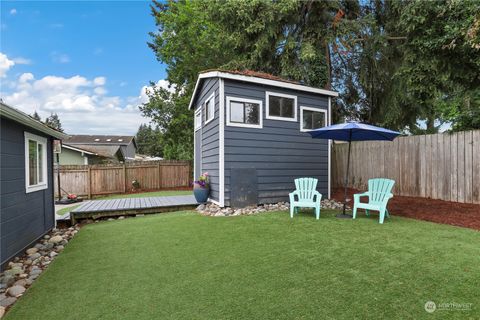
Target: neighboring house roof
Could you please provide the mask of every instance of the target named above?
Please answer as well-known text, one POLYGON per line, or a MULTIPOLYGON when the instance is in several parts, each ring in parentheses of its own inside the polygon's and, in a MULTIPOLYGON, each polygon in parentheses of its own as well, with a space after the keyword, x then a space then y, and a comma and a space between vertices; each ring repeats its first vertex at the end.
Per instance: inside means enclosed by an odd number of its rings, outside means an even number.
POLYGON ((87 145, 79 144, 74 146, 77 148, 84 150, 85 150, 99 156, 110 158, 117 158, 117 154, 120 152, 121 159, 123 159, 124 155, 119 145, 87 145))
POLYGON ((70 145, 119 145, 128 145, 133 142, 136 147, 136 144, 134 136, 112 135, 71 135, 69 139, 64 140, 64 143, 70 145))
POLYGON ((70 146, 66 144, 62 144, 62 148, 64 148, 75 151, 82 153, 83 153, 91 155, 97 155, 96 153, 89 151, 76 147, 70 146))
POLYGON ((66 139, 70 136, 64 133, 54 129, 37 120, 36 120, 27 114, 15 108, 8 105, 3 102, 0 102, 0 114, 1 116, 20 123, 37 130, 50 136, 54 137, 58 139, 66 139))
POLYGON ((199 85, 202 80, 208 78, 217 78, 229 79, 248 82, 279 87, 325 95, 334 97, 338 96, 338 92, 304 85, 300 83, 281 78, 270 74, 248 70, 241 71, 221 70, 213 69, 215 70, 207 70, 200 73, 197 80, 194 91, 190 100, 189 109, 191 109, 196 97, 199 85))

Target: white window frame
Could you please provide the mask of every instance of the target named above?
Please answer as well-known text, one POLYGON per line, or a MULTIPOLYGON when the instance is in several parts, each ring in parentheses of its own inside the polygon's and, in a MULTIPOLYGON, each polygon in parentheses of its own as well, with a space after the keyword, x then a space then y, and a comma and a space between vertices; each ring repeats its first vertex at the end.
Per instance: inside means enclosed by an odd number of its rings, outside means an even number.
POLYGON ((206 116, 205 125, 212 121, 213 121, 215 113, 215 93, 212 93, 205 101, 202 105, 204 106, 208 102, 210 102, 212 107, 212 111, 211 114, 208 114, 207 110, 205 110, 206 114, 206 116))
POLYGON ((46 189, 48 188, 48 179, 47 166, 48 156, 47 158, 48 149, 47 138, 43 137, 27 132, 24 133, 25 139, 24 138, 25 150, 25 181, 26 193, 28 193, 46 189), (42 164, 42 172, 43 174, 42 178, 43 182, 35 185, 29 185, 30 168, 29 163, 29 142, 30 140, 42 145, 43 145, 42 164))
POLYGON ((227 96, 226 99, 226 106, 227 126, 239 127, 254 128, 263 128, 263 104, 261 100, 248 99, 244 98, 239 98, 231 96, 227 96), (259 124, 251 124, 232 122, 230 120, 230 104, 232 101, 236 102, 240 102, 258 104, 259 106, 259 124))
POLYGON ((195 132, 202 128, 202 122, 203 121, 202 116, 202 108, 201 106, 195 111, 194 118, 194 130, 195 132), (197 116, 200 116, 199 121, 197 121, 197 116))
POLYGON ((317 112, 323 112, 325 116, 324 127, 328 125, 328 120, 327 116, 328 116, 327 110, 318 108, 304 106, 300 106, 300 131, 303 132, 307 132, 312 131, 317 129, 304 129, 303 126, 303 111, 305 110, 317 112))
POLYGON ((290 95, 282 93, 273 92, 267 91, 266 94, 266 119, 274 120, 289 121, 296 122, 297 120, 297 96, 293 95, 290 95), (289 98, 294 100, 294 118, 275 116, 271 116, 270 113, 269 96, 275 96, 280 97, 289 98))

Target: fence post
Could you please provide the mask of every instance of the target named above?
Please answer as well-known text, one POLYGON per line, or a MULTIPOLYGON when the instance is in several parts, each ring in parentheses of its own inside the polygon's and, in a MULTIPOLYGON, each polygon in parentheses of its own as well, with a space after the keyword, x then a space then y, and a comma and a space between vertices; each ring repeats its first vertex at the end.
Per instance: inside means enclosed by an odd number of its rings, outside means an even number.
POLYGON ((123 167, 123 185, 124 183, 123 193, 126 193, 127 191, 127 178, 126 169, 126 165, 124 162, 123 167))
POLYGON ((91 191, 91 167, 89 164, 87 170, 88 171, 87 175, 88 189, 88 199, 91 199, 92 196, 91 191))
POLYGON ((162 184, 161 165, 159 161, 157 164, 158 176, 157 174, 158 180, 158 189, 161 189, 162 184))

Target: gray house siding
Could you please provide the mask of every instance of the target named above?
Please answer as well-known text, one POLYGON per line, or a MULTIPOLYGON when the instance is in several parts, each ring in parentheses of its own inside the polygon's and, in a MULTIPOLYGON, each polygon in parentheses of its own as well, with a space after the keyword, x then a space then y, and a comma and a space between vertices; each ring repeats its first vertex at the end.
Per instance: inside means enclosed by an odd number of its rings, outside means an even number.
POLYGON ((1 232, 0 240, 1 244, 0 266, 19 253, 30 244, 54 227, 54 215, 52 157, 52 138, 42 133, 5 118, 1 118, 0 153, 0 204, 1 208, 0 223, 1 232), (47 151, 48 189, 27 193, 25 189, 25 159, 24 132, 28 132, 47 138, 47 151))
POLYGON ((294 179, 300 177, 314 177, 319 180, 317 189, 326 198, 328 194, 328 140, 312 139, 308 133, 300 131, 300 106, 310 107, 327 110, 327 117, 331 117, 328 113, 328 96, 274 87, 265 86, 232 80, 225 80, 224 90, 226 97, 236 97, 259 100, 263 102, 262 114, 263 120, 263 128, 252 128, 236 127, 225 125, 224 137, 225 151, 225 205, 230 206, 230 180, 231 168, 256 168, 257 174, 258 202, 263 204, 281 201, 288 201, 288 193, 294 189, 294 179), (288 94, 297 96, 297 122, 266 119, 266 91, 288 94))
POLYGON ((202 82, 197 99, 194 101, 195 111, 214 93, 215 98, 214 119, 205 125, 203 110, 202 111, 202 127, 195 133, 196 141, 196 153, 194 179, 197 179, 200 174, 204 172, 208 172, 210 176, 210 185, 211 189, 210 198, 216 201, 219 201, 219 100, 219 79, 211 78, 202 82), (198 151, 200 151, 200 156, 198 155, 198 151))
POLYGON ((127 145, 123 145, 120 147, 126 159, 126 161, 130 161, 134 160, 136 152, 135 144, 132 142, 131 143, 127 145))

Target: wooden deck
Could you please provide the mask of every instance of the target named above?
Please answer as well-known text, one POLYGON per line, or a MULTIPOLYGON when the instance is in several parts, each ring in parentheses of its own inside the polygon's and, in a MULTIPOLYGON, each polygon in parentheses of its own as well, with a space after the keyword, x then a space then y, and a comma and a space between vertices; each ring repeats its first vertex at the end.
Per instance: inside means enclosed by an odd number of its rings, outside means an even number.
POLYGON ((106 200, 96 200, 90 201, 71 211, 71 218, 73 224, 79 219, 97 219, 103 217, 110 217, 124 215, 130 215, 156 213, 191 209, 195 208, 198 204, 193 195, 183 195, 179 196, 150 197, 138 198, 129 198, 106 200))

